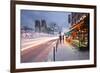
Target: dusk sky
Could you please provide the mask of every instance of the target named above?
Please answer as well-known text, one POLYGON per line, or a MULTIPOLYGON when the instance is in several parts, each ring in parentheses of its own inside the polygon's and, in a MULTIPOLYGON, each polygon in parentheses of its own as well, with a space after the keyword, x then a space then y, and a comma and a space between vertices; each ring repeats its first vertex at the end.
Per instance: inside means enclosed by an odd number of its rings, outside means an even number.
POLYGON ((46 20, 47 25, 48 25, 49 27, 50 23, 55 23, 59 26, 62 27, 62 31, 68 30, 68 29, 70 25, 69 23, 68 25, 68 14, 69 16, 70 12, 62 12, 58 11, 60 12, 48 11, 44 11, 30 10, 21 10, 21 27, 26 26, 32 28, 34 28, 35 22, 34 24, 35 20, 42 20, 40 19, 46 20))

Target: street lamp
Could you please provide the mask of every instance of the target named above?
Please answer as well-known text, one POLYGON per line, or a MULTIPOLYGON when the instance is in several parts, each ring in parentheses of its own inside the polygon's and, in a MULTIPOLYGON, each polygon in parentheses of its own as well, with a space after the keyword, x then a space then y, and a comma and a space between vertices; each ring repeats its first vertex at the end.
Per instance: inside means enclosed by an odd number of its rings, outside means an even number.
POLYGON ((79 30, 79 48, 80 46, 80 40, 81 30, 79 30))

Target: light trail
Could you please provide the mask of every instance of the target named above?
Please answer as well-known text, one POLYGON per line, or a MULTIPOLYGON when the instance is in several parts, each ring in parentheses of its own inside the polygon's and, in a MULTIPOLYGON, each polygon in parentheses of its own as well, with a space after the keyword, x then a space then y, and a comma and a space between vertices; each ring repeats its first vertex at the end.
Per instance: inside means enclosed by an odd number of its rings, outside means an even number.
POLYGON ((27 45, 25 48, 24 46, 26 45, 22 46, 21 52, 22 51, 24 51, 34 46, 36 46, 42 44, 43 44, 49 41, 58 39, 58 37, 51 37, 53 38, 49 37, 50 38, 44 38, 42 39, 41 37, 41 40, 33 41, 34 42, 30 44, 30 43, 30 42, 26 44, 28 44, 30 45, 27 45))

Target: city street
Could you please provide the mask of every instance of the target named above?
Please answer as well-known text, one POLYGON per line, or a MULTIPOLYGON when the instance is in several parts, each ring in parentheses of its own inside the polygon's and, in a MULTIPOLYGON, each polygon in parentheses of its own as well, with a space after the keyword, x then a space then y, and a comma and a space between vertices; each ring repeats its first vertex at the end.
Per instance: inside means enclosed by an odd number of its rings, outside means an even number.
POLYGON ((32 42, 28 41, 28 43, 24 43, 23 46, 23 48, 21 50, 21 62, 41 62, 56 61, 62 61, 77 60, 84 60, 89 59, 89 52, 87 51, 80 51, 76 48, 66 41, 65 40, 60 43, 59 41, 57 48, 56 46, 57 44, 58 37, 54 37, 50 38, 51 37, 46 37, 43 39, 44 38, 36 40, 32 42), (28 46, 25 46, 26 45, 28 46))
POLYGON ((49 62, 60 61, 65 61, 82 60, 88 60, 90 55, 89 54, 90 50, 89 45, 90 44, 89 39, 89 16, 90 18, 89 13, 85 13, 71 12, 63 12, 57 11, 59 12, 53 11, 42 11, 22 10, 21 13, 21 45, 20 43, 21 49, 21 61, 22 63, 39 62, 46 62, 51 61, 49 62))
POLYGON ((42 61, 45 61, 48 56, 49 53, 56 44, 58 38, 57 37, 50 38, 50 37, 47 38, 47 37, 36 40, 30 43, 29 40, 27 44, 25 44, 22 46, 22 49, 21 49, 21 60, 22 62, 42 62, 42 61), (28 44, 28 45, 27 45, 28 44), (27 45, 27 46, 26 45, 27 45))

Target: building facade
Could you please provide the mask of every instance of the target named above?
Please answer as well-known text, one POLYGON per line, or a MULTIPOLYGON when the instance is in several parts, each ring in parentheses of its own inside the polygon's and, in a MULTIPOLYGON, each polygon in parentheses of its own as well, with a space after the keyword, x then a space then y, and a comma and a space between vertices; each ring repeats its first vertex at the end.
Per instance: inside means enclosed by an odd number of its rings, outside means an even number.
POLYGON ((88 39, 89 35, 89 13, 74 13, 76 12, 72 13, 71 14, 69 18, 70 23, 71 21, 70 31, 67 33, 70 33, 70 37, 72 37, 72 43, 76 44, 78 47, 88 47, 89 46, 88 41, 89 43, 89 37, 88 39))

